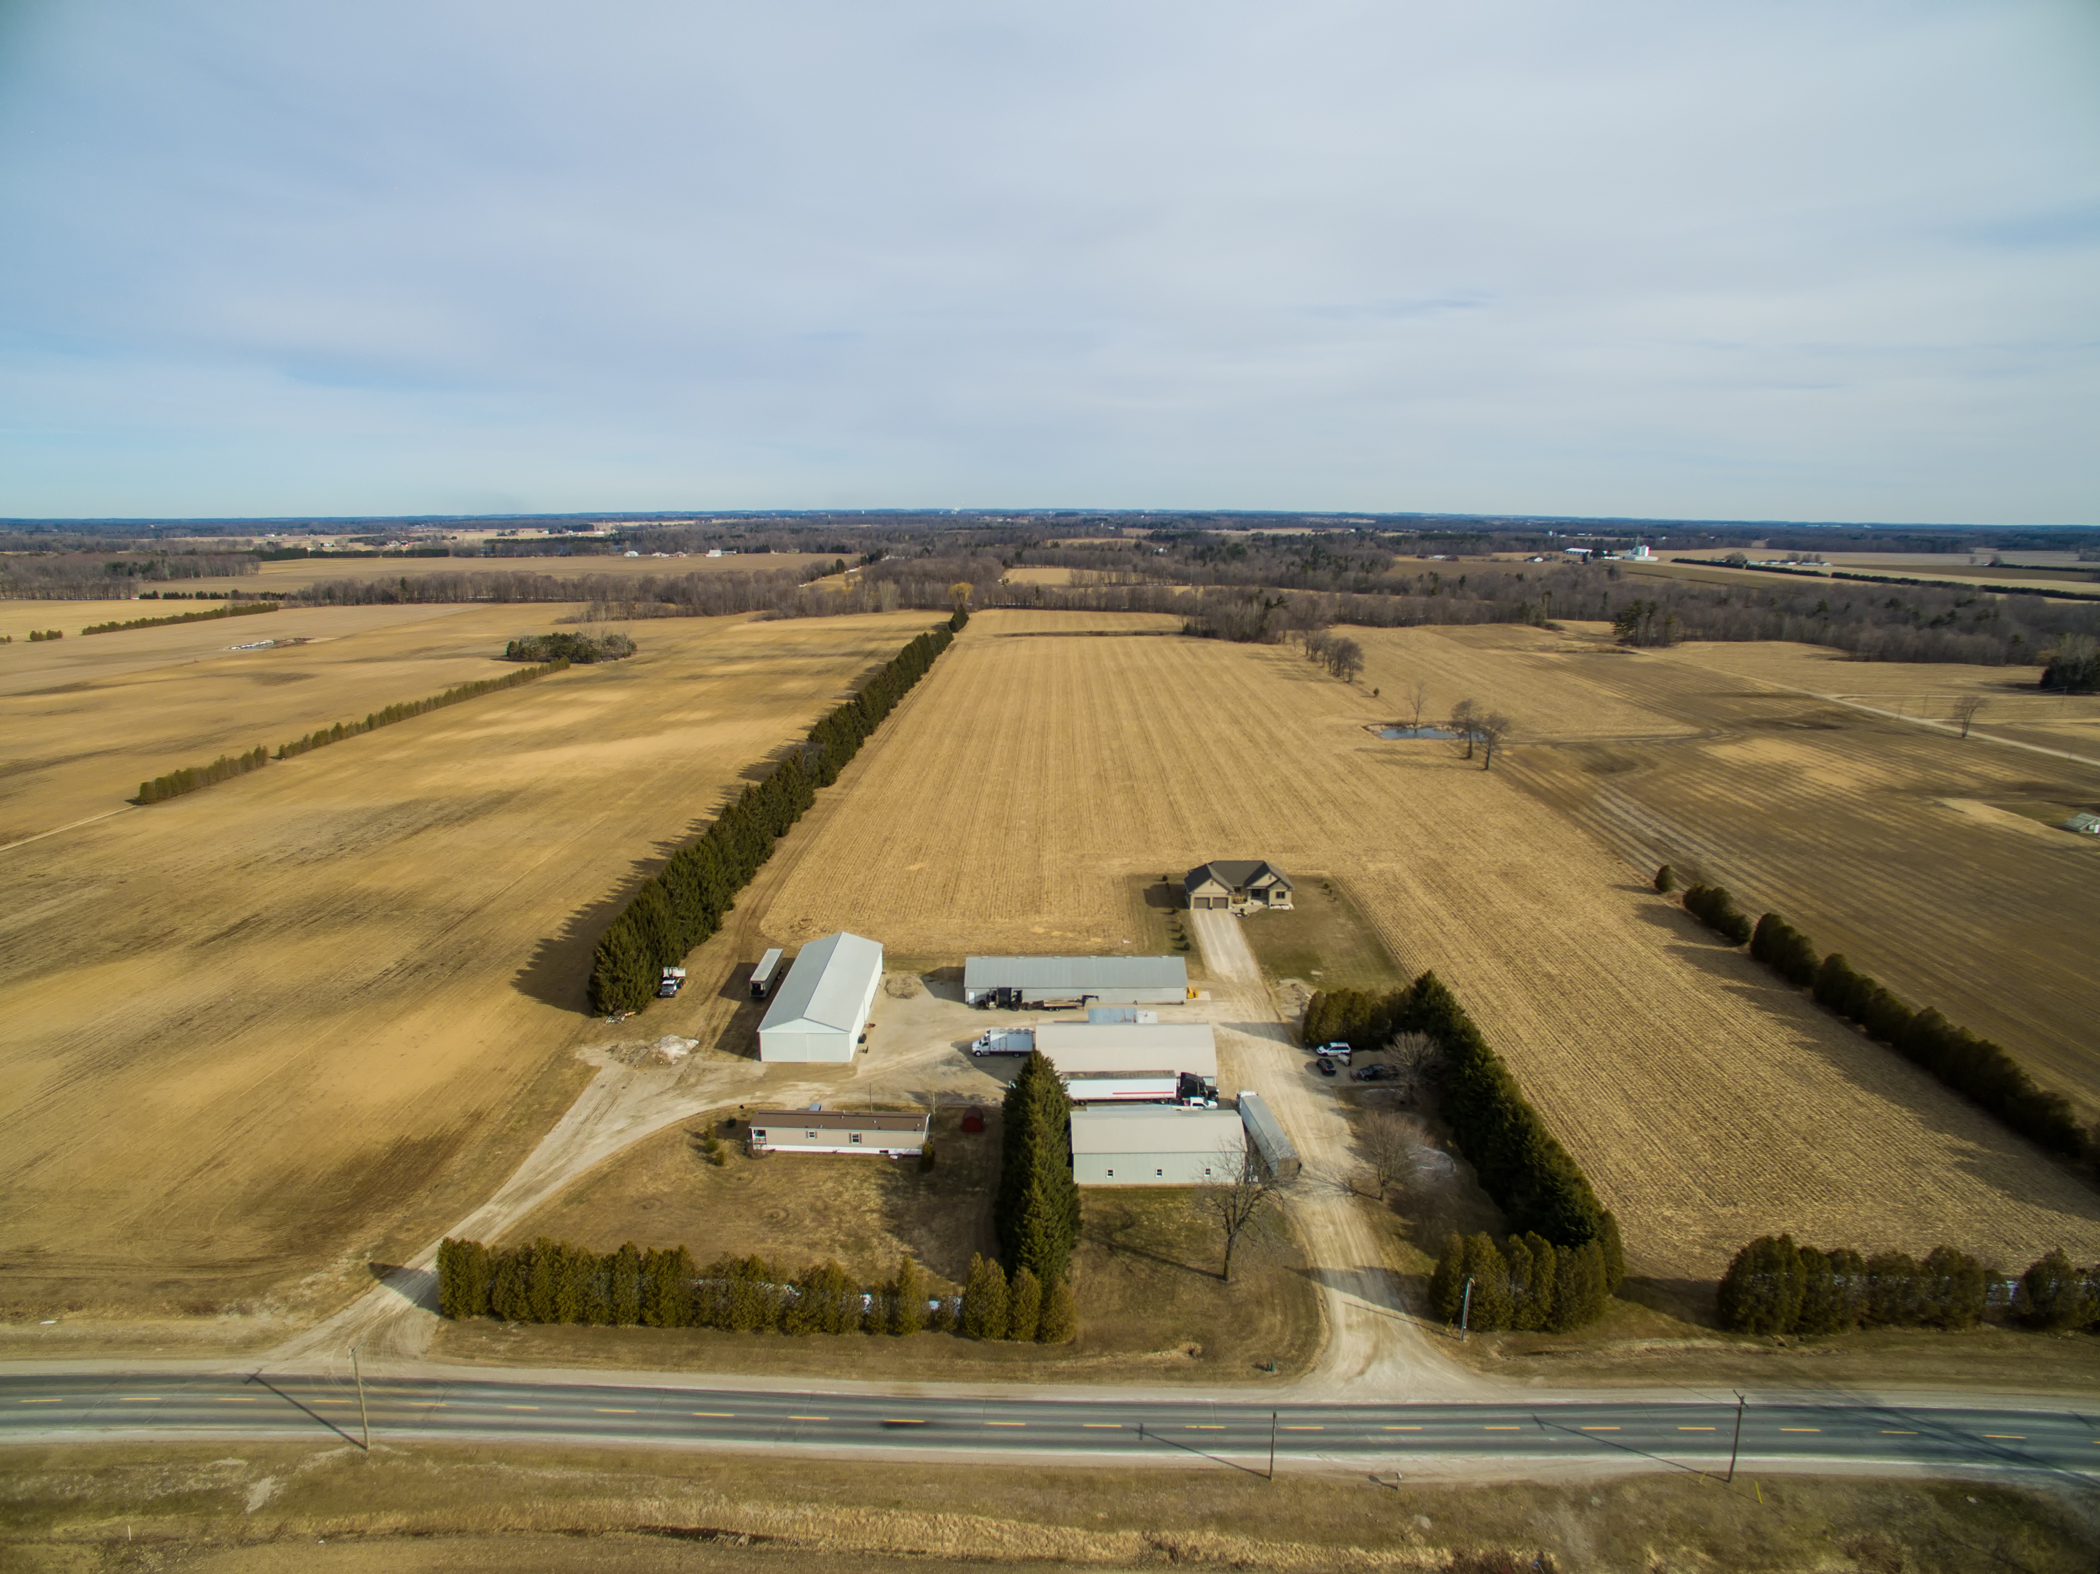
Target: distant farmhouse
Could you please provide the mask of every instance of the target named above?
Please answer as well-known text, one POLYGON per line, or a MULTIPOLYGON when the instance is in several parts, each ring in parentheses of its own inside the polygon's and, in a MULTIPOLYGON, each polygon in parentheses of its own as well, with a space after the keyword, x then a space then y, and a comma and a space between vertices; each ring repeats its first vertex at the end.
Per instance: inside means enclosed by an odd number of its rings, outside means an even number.
POLYGON ((1264 860, 1216 860, 1190 869, 1183 880, 1187 906, 1194 910, 1218 909, 1239 912, 1268 908, 1289 910, 1292 906, 1292 883, 1285 874, 1264 860))
POLYGON ((2064 829, 2088 835, 2100 836, 2100 815, 2080 811, 2062 824, 2064 829))

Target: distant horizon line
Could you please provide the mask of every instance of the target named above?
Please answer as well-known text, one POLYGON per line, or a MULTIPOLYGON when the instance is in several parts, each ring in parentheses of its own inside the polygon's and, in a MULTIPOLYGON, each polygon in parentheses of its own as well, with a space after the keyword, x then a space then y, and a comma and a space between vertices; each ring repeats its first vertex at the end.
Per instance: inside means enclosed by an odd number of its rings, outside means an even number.
POLYGON ((2001 524, 1883 521, 1702 518, 1679 516, 1564 515, 1490 512, 1246 509, 1214 508, 1092 508, 1049 506, 947 508, 943 507, 595 510, 488 513, 422 513, 145 516, 0 516, 0 530, 74 529, 98 526, 157 527, 249 527, 273 525, 311 529, 383 524, 422 525, 591 520, 608 524, 696 524, 736 521, 825 521, 842 524, 908 518, 1085 520, 1189 518, 1304 521, 1334 528, 1358 528, 1405 521, 1462 523, 1503 530, 1564 526, 1652 528, 1777 529, 1934 532, 2100 531, 2100 524, 2001 524))

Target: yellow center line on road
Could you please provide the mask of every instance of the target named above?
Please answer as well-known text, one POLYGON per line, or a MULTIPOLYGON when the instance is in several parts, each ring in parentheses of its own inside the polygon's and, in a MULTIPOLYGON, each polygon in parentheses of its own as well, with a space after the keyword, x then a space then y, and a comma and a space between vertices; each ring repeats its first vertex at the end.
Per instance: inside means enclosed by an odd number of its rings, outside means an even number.
POLYGON ((594 1413, 609 1414, 637 1414, 637 1410, 630 1408, 612 1408, 594 1407, 594 1413))
POLYGON ((1618 1425, 1583 1425, 1578 1429, 1589 1432, 1622 1430, 1618 1425))
POLYGON ((882 1424, 889 1425, 924 1425, 928 1423, 922 1418, 884 1418, 882 1424))
POLYGON ((724 1412, 693 1412, 689 1414, 697 1417, 712 1418, 734 1418, 734 1413, 724 1412))
POLYGON ((500 1408, 518 1411, 537 1411, 540 1407, 535 1405, 503 1404, 500 1408))
POLYGON ((983 1423, 986 1427, 1025 1427, 1027 1423, 1019 1421, 995 1420, 990 1420, 983 1423))
POLYGON ((1082 1427, 1088 1429, 1122 1429, 1122 1423, 1081 1423, 1082 1427))
POLYGON ((1893 1435, 1914 1436, 1919 1434, 1914 1431, 1883 1429, 1882 1435, 1893 1435))
POLYGON ((66 1402, 64 1398, 29 1398, 16 1401, 22 1404, 55 1404, 66 1402))
POLYGON ((128 1403, 161 1402, 164 1396, 122 1396, 119 1401, 128 1403))
POLYGON ((1281 1430, 1304 1431, 1310 1431, 1325 1430, 1323 1425, 1287 1425, 1282 1426, 1281 1430))
POLYGON ((259 1402, 258 1398, 254 1396, 219 1396, 216 1402, 227 1403, 252 1403, 259 1402))
POLYGON ((2015 1434, 1982 1434, 1986 1440, 2025 1440, 2025 1435, 2015 1434))

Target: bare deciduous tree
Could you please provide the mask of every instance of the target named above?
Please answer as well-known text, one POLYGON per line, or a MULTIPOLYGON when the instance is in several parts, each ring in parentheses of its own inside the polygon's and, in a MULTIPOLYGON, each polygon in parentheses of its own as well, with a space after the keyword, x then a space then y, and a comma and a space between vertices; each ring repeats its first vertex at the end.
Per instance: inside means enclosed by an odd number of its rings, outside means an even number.
POLYGON ((1465 758, 1472 759, 1477 739, 1480 712, 1477 703, 1469 698, 1460 701, 1454 708, 1448 724, 1450 731, 1465 742, 1465 758))
POLYGON ((1514 729, 1514 723, 1505 714, 1498 712, 1488 712, 1476 718, 1475 729, 1482 748, 1484 769, 1491 769, 1494 755, 1497 749, 1514 729))
POLYGON ((1392 1063, 1400 1070, 1403 1086, 1411 1099, 1414 1095, 1420 1082, 1435 1066, 1440 1055, 1440 1046, 1427 1035, 1417 1032, 1403 1032, 1394 1037, 1387 1051, 1392 1063))
POLYGON ((1331 674, 1346 682, 1354 681, 1363 669, 1364 658, 1361 646, 1352 639, 1344 637, 1332 640, 1326 656, 1326 664, 1331 674))
POLYGON ((1366 1175, 1378 1200, 1383 1202, 1391 1189, 1408 1179, 1413 1172, 1416 1148, 1424 1138, 1419 1122, 1390 1109, 1371 1109, 1363 1118, 1357 1137, 1366 1175))
POLYGON ((1430 692, 1428 684, 1424 681, 1418 681, 1412 687, 1408 695, 1411 708, 1411 729, 1419 734, 1422 724, 1422 715, 1427 706, 1430 692))
POLYGON ((1249 1143, 1236 1148, 1228 1144, 1213 1157, 1213 1179, 1196 1189, 1197 1208, 1217 1225, 1222 1239, 1223 1263, 1221 1278, 1230 1283, 1234 1255, 1239 1240, 1273 1202, 1277 1182, 1249 1143))
POLYGON ((1983 696, 1971 694, 1961 696, 1954 702, 1953 715, 1960 725, 1962 738, 1966 739, 1970 734, 1970 729, 1984 702, 1983 696))

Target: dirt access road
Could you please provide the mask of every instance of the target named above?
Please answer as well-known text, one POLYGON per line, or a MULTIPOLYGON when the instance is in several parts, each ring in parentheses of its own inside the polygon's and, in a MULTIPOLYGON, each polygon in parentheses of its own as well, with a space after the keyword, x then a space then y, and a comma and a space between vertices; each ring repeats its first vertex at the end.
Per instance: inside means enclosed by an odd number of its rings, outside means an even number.
POLYGON ((1297 1147, 1303 1164, 1299 1179, 1284 1193, 1287 1208, 1320 1283, 1328 1325, 1328 1343, 1313 1371, 1289 1392, 1294 1399, 1428 1400, 1476 1397, 1498 1387, 1437 1356, 1420 1325, 1401 1305, 1398 1290, 1350 1180, 1358 1167, 1341 1102, 1328 1087, 1314 1085, 1304 1069, 1305 1056, 1276 1007, 1236 916, 1204 910, 1188 914, 1213 982, 1210 1016, 1221 1037, 1221 1091, 1254 1090, 1266 1101, 1297 1147))

